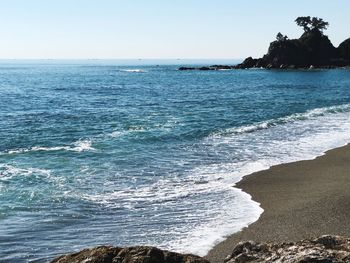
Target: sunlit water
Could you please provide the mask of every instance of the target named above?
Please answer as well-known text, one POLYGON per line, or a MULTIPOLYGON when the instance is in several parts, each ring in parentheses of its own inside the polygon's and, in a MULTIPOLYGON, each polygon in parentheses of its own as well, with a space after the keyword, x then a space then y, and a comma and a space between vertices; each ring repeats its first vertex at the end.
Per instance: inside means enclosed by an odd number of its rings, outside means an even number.
POLYGON ((350 142, 350 70, 294 71, 239 70, 233 71, 176 71, 177 66, 122 66, 91 62, 82 64, 0 64, 0 259, 9 262, 46 261, 59 254, 101 244, 125 246, 139 244, 153 245, 177 251, 204 255, 214 244, 258 219, 263 210, 247 194, 231 186, 245 175, 281 163, 313 158, 327 150, 350 142))

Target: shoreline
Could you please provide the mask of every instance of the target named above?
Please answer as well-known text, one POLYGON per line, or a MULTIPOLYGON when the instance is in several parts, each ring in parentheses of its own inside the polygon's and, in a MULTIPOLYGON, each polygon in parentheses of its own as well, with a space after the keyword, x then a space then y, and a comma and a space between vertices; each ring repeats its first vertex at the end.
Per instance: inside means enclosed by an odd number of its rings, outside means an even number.
POLYGON ((234 186, 251 195, 253 201, 258 202, 264 211, 258 220, 239 232, 229 236, 222 242, 214 246, 205 257, 213 263, 222 262, 238 242, 252 240, 259 242, 275 241, 280 242, 289 242, 318 236, 326 234, 349 236, 350 232, 350 182, 350 144, 326 151, 324 154, 310 160, 305 160, 273 166, 266 170, 256 172, 246 176, 234 186))

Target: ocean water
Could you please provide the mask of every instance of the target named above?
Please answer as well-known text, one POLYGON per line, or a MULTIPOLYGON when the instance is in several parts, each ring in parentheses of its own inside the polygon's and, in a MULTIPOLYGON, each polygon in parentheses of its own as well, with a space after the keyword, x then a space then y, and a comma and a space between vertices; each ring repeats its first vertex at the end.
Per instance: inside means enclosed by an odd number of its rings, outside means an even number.
POLYGON ((177 71, 177 65, 144 65, 140 63, 98 63, 94 61, 67 63, 61 61, 56 63, 38 62, 0 63, 0 262, 45 262, 57 255, 96 245, 107 244, 122 246, 145 244, 178 251, 205 255, 216 243, 258 219, 263 210, 245 193, 232 186, 245 175, 268 168, 272 165, 306 159, 312 159, 328 150, 350 142, 350 70, 279 71, 267 70, 203 71, 177 71))

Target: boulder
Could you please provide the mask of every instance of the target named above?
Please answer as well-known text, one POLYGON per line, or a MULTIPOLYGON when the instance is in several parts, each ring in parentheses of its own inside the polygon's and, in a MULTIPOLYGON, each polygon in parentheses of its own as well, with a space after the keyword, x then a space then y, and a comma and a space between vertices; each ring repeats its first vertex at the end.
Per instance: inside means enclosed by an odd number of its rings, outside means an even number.
POLYGON ((232 66, 224 65, 213 65, 209 67, 215 70, 228 70, 232 69, 232 66))
MULTIPOLYGON (((350 238, 336 236, 327 235, 314 239, 308 239, 297 242, 281 243, 275 243, 271 242, 265 243, 259 243, 252 241, 248 241, 242 242, 236 245, 229 256, 223 261, 226 263, 244 263, 273 262, 296 263, 338 263, 342 262, 346 263, 350 263, 350 238)), ((90 249, 85 249, 79 252, 58 257, 50 263, 210 263, 205 259, 194 255, 171 252, 159 249, 154 247, 140 246, 126 248, 102 246, 90 249)))
POLYGON ((154 247, 140 246, 124 248, 104 246, 94 248, 90 249, 85 249, 79 252, 61 256, 50 262, 53 263, 210 263, 205 259, 194 255, 186 254, 181 254, 158 249, 154 247))
POLYGON ((273 262, 296 263, 314 263, 318 262, 327 263, 338 263, 342 262, 346 263, 350 262, 350 239, 338 236, 331 236, 327 235, 313 240, 305 240, 294 243, 257 243, 250 241, 239 243, 233 250, 231 254, 225 259, 225 263, 242 263, 249 262, 253 263, 262 262, 273 262))
POLYGON ((196 70, 196 68, 194 67, 181 67, 177 70, 183 71, 188 70, 196 70))

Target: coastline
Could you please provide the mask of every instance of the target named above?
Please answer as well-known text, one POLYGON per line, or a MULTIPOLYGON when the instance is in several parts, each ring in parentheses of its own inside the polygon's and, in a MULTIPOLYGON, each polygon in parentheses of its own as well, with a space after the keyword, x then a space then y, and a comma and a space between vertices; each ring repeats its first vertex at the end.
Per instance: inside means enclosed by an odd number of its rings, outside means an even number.
POLYGON ((321 235, 328 234, 348 236, 350 235, 350 187, 350 144, 330 150, 323 155, 311 160, 300 161, 272 166, 267 170, 256 172, 246 176, 234 186, 251 195, 253 200, 259 202, 264 210, 259 220, 237 233, 232 235, 209 251, 206 257, 213 263, 222 262, 238 242, 249 240, 260 242, 274 241, 279 242, 287 242, 316 237, 321 235))

